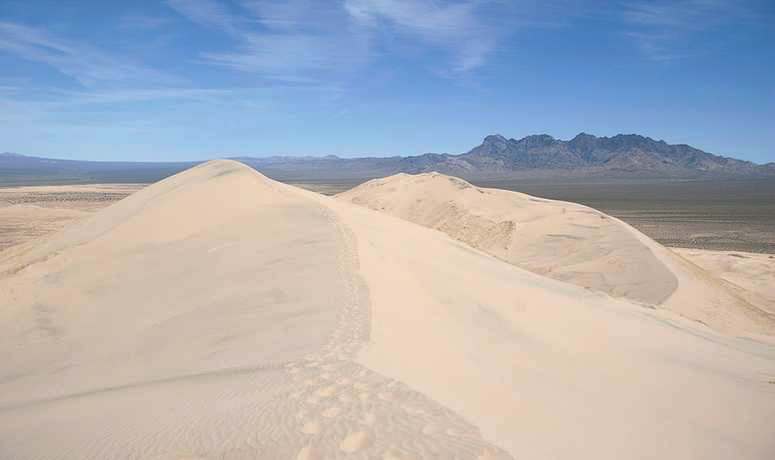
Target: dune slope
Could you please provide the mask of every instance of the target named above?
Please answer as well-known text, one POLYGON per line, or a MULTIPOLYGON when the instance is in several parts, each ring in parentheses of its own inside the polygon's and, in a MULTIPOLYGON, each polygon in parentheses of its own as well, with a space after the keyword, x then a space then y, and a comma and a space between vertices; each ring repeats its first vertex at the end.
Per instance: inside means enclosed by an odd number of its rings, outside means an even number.
POLYGON ((684 248, 672 248, 673 251, 717 277, 729 283, 732 288, 737 288, 748 301, 771 313, 775 313, 775 255, 769 254, 749 253, 737 251, 718 251, 684 248))
POLYGON ((476 187, 460 179, 437 173, 417 174, 400 174, 370 181, 338 195, 338 199, 381 211, 439 231, 508 262, 541 275, 649 305, 659 305, 728 333, 775 334, 775 316, 752 304, 707 273, 670 252, 620 220, 579 204, 543 199, 516 192, 476 187))
POLYGON ((566 458, 769 458, 775 447, 771 434, 775 413, 775 352, 767 343, 729 338, 680 317, 531 273, 436 232, 368 209, 273 182, 239 163, 221 160, 198 166, 147 188, 54 236, 7 250, 0 259, 0 458, 108 459, 113 458, 566 458))

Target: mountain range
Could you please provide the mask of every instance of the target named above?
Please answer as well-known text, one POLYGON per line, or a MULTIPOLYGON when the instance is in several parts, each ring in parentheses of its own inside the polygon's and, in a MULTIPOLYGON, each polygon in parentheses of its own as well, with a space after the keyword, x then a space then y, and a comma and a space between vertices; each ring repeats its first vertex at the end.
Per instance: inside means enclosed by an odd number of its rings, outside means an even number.
POLYGON ((352 178, 385 176, 401 172, 416 173, 435 171, 471 179, 523 177, 626 177, 681 178, 764 176, 775 176, 775 163, 760 165, 750 162, 711 154, 684 144, 675 145, 634 134, 601 137, 582 133, 569 140, 560 140, 545 134, 528 136, 521 139, 509 139, 497 134, 485 137, 481 144, 461 155, 429 153, 417 156, 377 158, 297 157, 237 158, 272 176, 299 179, 321 177, 352 178))
MULTIPOLYGON (((471 179, 498 179, 528 177, 585 177, 688 178, 722 178, 775 176, 775 163, 760 165, 751 162, 712 154, 684 144, 674 145, 636 134, 623 134, 603 138, 581 132, 571 140, 561 140, 545 134, 532 135, 519 139, 507 138, 498 134, 486 136, 481 144, 463 154, 446 154, 430 153, 414 156, 343 158, 331 155, 322 157, 233 157, 272 177, 283 180, 314 180, 359 179, 387 176, 401 172, 416 173, 435 171, 471 179)), ((6 153, 0 155, 0 184, 95 182, 150 182, 188 168, 198 162, 104 162, 49 159, 6 153)))

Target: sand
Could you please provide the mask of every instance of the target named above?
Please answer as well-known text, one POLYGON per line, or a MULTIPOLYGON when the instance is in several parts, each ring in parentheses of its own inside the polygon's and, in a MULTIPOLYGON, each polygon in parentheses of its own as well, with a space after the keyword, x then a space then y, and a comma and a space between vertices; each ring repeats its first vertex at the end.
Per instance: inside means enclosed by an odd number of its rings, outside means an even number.
POLYGON ((551 199, 581 203, 623 220, 661 244, 671 247, 762 253, 775 253, 775 180, 758 178, 674 180, 664 178, 561 180, 515 178, 510 180, 499 180, 476 182, 480 186, 512 190, 551 199))
POLYGON ((734 333, 741 330, 754 334, 775 334, 775 317, 758 303, 752 303, 734 289, 729 289, 717 278, 662 247, 626 223, 588 207, 573 203, 543 199, 516 192, 476 187, 461 179, 435 173, 417 175, 401 174, 370 181, 338 195, 337 199, 371 208, 434 229, 505 261, 538 274, 647 305, 671 310, 725 332, 734 333))
MULTIPOLYGON (((154 184, 56 234, 0 252, 0 458, 104 459, 117 458, 605 458, 770 458, 775 449, 775 347, 765 341, 733 336, 749 334, 747 328, 721 333, 675 313, 533 273, 436 231, 360 206, 274 182, 237 162, 216 160, 154 184)), ((673 272, 658 251, 653 256, 673 272)))
POLYGON ((401 174, 371 181, 338 195, 338 198, 379 210, 445 233, 476 248, 538 274, 639 301, 650 303, 662 303, 677 287, 677 279, 627 228, 600 212, 577 204, 543 199, 521 193, 476 187, 460 179, 436 173, 413 175, 401 174))
POLYGON ((84 218, 94 212, 142 188, 144 184, 98 184, 94 185, 32 186, 24 187, 0 187, 0 251, 17 244, 26 242, 61 229, 71 223, 84 218))
POLYGON ((775 255, 771 254, 750 253, 737 251, 719 251, 696 249, 672 248, 673 251, 720 279, 728 283, 730 288, 737 291, 750 302, 771 313, 775 313, 775 255))

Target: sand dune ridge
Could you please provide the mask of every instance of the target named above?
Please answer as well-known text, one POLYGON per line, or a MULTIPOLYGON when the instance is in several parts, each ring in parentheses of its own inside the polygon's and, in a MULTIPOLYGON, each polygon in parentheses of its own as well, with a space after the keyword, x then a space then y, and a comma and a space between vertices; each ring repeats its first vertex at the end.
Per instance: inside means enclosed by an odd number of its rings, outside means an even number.
POLYGON ((771 434, 775 402, 775 348, 764 342, 724 335, 666 310, 650 310, 637 302, 530 272, 435 230, 347 202, 277 183, 236 162, 215 160, 162 181, 54 235, 10 249, 0 257, 0 357, 0 457, 19 459, 203 458, 596 458, 768 458, 775 448, 771 434))

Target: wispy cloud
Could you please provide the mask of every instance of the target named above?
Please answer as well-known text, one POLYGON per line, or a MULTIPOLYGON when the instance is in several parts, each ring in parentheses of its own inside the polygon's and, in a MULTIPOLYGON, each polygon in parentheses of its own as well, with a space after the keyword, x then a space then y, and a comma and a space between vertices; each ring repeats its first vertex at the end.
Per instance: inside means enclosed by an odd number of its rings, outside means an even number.
POLYGON ((60 102, 70 105, 91 105, 114 104, 166 100, 180 100, 204 102, 212 102, 221 100, 236 93, 233 89, 176 88, 176 87, 157 89, 128 89, 108 90, 84 92, 64 91, 56 92, 60 102))
POLYGON ((622 13, 625 23, 629 28, 628 35, 648 58, 660 61, 673 60, 689 56, 693 53, 692 40, 695 36, 707 30, 747 18, 750 14, 745 1, 727 0, 670 0, 668 1, 639 1, 625 4, 622 13))
POLYGON ((263 26, 277 31, 286 30, 304 30, 312 32, 325 32, 330 30, 332 26, 341 25, 342 20, 343 6, 336 1, 328 2, 322 2, 318 0, 243 0, 241 4, 247 10, 253 14, 263 26))
POLYGON ((398 31, 412 35, 418 40, 449 49, 456 56, 455 70, 468 71, 483 65, 496 44, 497 35, 491 25, 487 24, 478 9, 486 2, 476 1, 469 1, 449 3, 442 3, 431 0, 345 0, 346 9, 355 20, 372 27, 377 27, 382 23, 395 27, 398 31))
POLYGON ((288 82, 311 82, 316 79, 310 74, 314 72, 319 76, 323 76, 318 72, 340 70, 358 62, 362 56, 347 48, 348 42, 343 37, 330 37, 326 39, 307 34, 276 34, 246 35, 242 46, 236 52, 209 52, 202 55, 209 62, 242 71, 259 73, 266 78, 282 80, 288 82))
MULTIPOLYGON (((286 90, 322 92, 328 95, 340 94, 340 88, 328 82, 305 80, 300 77, 293 81, 288 76, 283 83, 254 81, 249 85, 198 85, 196 81, 164 72, 85 42, 59 36, 46 30, 10 22, 0 22, 0 54, 10 54, 27 60, 44 64, 80 83, 80 88, 44 80, 44 84, 26 79, 0 78, 0 105, 3 109, 3 119, 27 123, 43 122, 63 114, 100 112, 110 108, 117 114, 123 111, 141 110, 146 103, 153 102, 156 109, 163 112, 174 111, 183 104, 224 108, 263 106, 286 90)), ((293 49, 282 49, 281 45, 289 45, 290 41, 251 43, 253 36, 243 32, 236 17, 224 12, 216 22, 206 24, 240 38, 248 47, 268 46, 267 55, 277 53, 305 63, 315 61, 293 55, 293 49)), ((228 56, 205 56, 212 64, 217 59, 223 60, 222 65, 236 68, 241 65, 286 71, 290 63, 267 59, 265 63, 227 62, 228 56)), ((149 27, 154 30, 164 24, 144 19, 138 22, 133 20, 127 26, 149 27)), ((195 10, 190 1, 186 11, 194 17, 207 10, 195 10)), ((308 52, 321 45, 313 43, 300 48, 308 52)), ((260 59, 258 55, 251 53, 252 59, 260 59)))
POLYGON ((240 71, 256 73, 265 79, 295 84, 308 83, 317 83, 333 74, 342 73, 364 62, 368 55, 368 37, 360 34, 358 29, 348 22, 347 17, 341 5, 307 0, 246 0, 237 4, 239 10, 229 9, 226 4, 213 0, 169 0, 168 4, 179 13, 199 25, 217 29, 233 38, 236 42, 235 48, 223 51, 207 51, 200 54, 204 62, 240 71))
POLYGON ((224 4, 216 0, 167 0, 167 4, 177 12, 195 23, 208 27, 215 28, 237 35, 241 33, 237 24, 238 20, 224 4))
POLYGON ((93 135, 94 129, 113 130, 129 126, 147 126, 152 127, 154 123, 163 122, 191 110, 210 112, 216 110, 240 110, 249 107, 260 107, 265 111, 271 100, 267 90, 259 88, 225 89, 176 88, 150 89, 118 89, 71 91, 52 89, 42 89, 31 91, 27 88, 0 87, 0 121, 16 129, 64 133, 82 129, 86 135, 93 135), (154 103, 154 111, 148 113, 144 109, 150 103, 154 103))
POLYGON ((65 75, 72 77, 83 85, 90 86, 101 83, 120 82, 141 82, 146 85, 179 83, 180 80, 139 64, 133 63, 128 60, 114 57, 86 44, 72 42, 53 35, 43 30, 9 22, 0 22, 0 51, 14 54, 24 59, 49 65, 65 75))
POLYGON ((253 72, 272 79, 295 81, 321 77, 328 73, 341 73, 361 65, 374 56, 374 42, 382 33, 397 34, 419 46, 445 50, 452 56, 450 68, 458 72, 467 72, 483 65, 497 44, 499 33, 484 12, 483 6, 502 5, 499 0, 473 0, 446 2, 431 0, 342 0, 327 2, 312 0, 244 0, 230 4, 216 0, 168 0, 167 4, 183 16, 202 26, 219 30, 236 40, 236 46, 230 50, 202 52, 201 56, 206 62, 246 72, 253 72))

